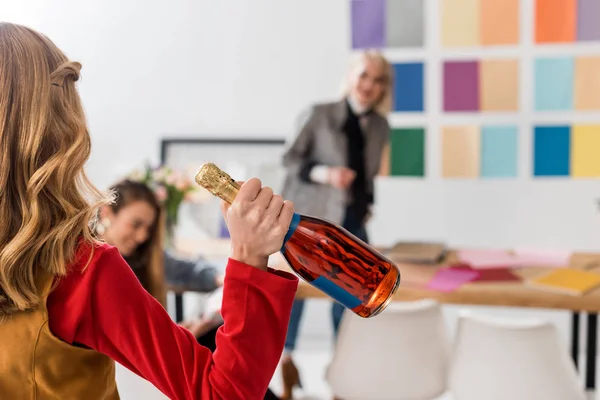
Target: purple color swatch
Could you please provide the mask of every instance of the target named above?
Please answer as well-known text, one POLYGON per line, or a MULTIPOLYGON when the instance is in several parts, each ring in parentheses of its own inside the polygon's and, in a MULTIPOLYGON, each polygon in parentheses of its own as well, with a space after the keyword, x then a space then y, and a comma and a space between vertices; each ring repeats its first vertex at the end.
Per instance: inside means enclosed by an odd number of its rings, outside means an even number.
POLYGON ((444 84, 443 82, 444 91, 443 95, 444 99, 444 111, 475 111, 479 110, 479 65, 477 61, 454 61, 444 63, 443 76, 444 84))
POLYGON ((356 49, 361 48, 380 48, 386 46, 385 33, 386 29, 385 22, 385 0, 352 0, 351 5, 351 11, 352 47, 356 49))
POLYGON ((431 281, 427 284, 427 288, 443 292, 450 292, 459 288, 464 284, 474 280, 479 277, 480 273, 478 271, 461 269, 447 268, 440 268, 431 281))
POLYGON ((589 41, 600 40, 600 0, 578 0, 577 41, 589 41))

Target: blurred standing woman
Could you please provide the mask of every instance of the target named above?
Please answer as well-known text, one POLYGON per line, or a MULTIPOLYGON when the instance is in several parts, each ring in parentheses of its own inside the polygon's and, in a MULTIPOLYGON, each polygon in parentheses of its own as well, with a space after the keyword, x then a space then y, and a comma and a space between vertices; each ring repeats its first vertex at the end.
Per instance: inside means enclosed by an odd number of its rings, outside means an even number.
MULTIPOLYGON (((391 107, 392 68, 388 61, 378 52, 368 51, 360 54, 351 67, 345 82, 343 98, 333 102, 312 105, 301 117, 298 130, 288 144, 282 160, 287 171, 282 197, 293 200, 297 212, 322 217, 339 224, 364 241, 368 241, 365 225, 370 215, 374 197, 374 179, 381 167, 383 153, 389 140, 390 128, 386 117, 391 107)), ((300 385, 299 373, 292 361, 291 354, 295 347, 304 301, 296 300, 293 307, 282 362, 284 389, 282 399, 291 399, 293 386, 300 385)), ((335 336, 344 310, 342 304, 334 303, 332 307, 333 327, 335 336)))

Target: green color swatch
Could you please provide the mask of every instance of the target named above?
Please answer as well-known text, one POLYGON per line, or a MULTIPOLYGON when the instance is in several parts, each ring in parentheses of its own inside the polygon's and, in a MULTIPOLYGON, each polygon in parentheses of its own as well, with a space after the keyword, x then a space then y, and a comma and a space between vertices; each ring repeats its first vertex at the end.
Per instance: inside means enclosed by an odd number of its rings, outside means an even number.
POLYGON ((392 130, 391 136, 390 175, 395 176, 424 176, 425 164, 425 129, 421 128, 397 128, 392 130))

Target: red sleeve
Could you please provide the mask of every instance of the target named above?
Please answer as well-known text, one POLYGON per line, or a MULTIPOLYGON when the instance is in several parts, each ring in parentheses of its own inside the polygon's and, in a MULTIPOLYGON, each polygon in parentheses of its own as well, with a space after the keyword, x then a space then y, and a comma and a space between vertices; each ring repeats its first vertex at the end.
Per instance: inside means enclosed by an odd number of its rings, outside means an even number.
POLYGON ((175 324, 162 306, 141 287, 136 277, 116 249, 108 246, 99 246, 90 265, 81 273, 81 267, 75 269, 59 283, 48 299, 49 323, 53 333, 66 342, 81 344, 107 355, 152 383, 168 397, 174 399, 208 399, 245 400, 262 399, 277 365, 282 351, 292 304, 298 281, 295 276, 282 272, 265 272, 231 259, 228 263, 223 290, 222 312, 224 324, 217 333, 217 351, 213 354, 206 348, 198 344, 191 333, 175 324))

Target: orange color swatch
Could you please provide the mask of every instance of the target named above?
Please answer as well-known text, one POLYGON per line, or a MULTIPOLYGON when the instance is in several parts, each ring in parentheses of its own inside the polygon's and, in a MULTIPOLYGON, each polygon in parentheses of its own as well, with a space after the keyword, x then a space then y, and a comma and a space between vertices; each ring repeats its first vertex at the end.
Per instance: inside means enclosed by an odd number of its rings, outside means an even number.
POLYGON ((480 157, 481 149, 479 128, 475 126, 448 126, 442 128, 442 176, 448 178, 475 178, 479 176, 480 170, 480 157))
POLYGON ((574 86, 574 105, 576 110, 600 110, 600 56, 589 56, 585 57, 577 57, 575 61, 574 86))
POLYGON ((500 59, 496 60, 485 60, 480 63, 480 106, 482 111, 517 111, 519 106, 518 97, 519 77, 518 64, 517 60, 511 60, 500 59))
POLYGON ((497 45, 514 44, 518 43, 519 37, 519 0, 480 0, 480 11, 481 15, 480 24, 481 45, 497 45))
POLYGON ((576 38, 577 4, 577 0, 536 0, 536 17, 535 40, 538 43, 574 42, 576 38))

